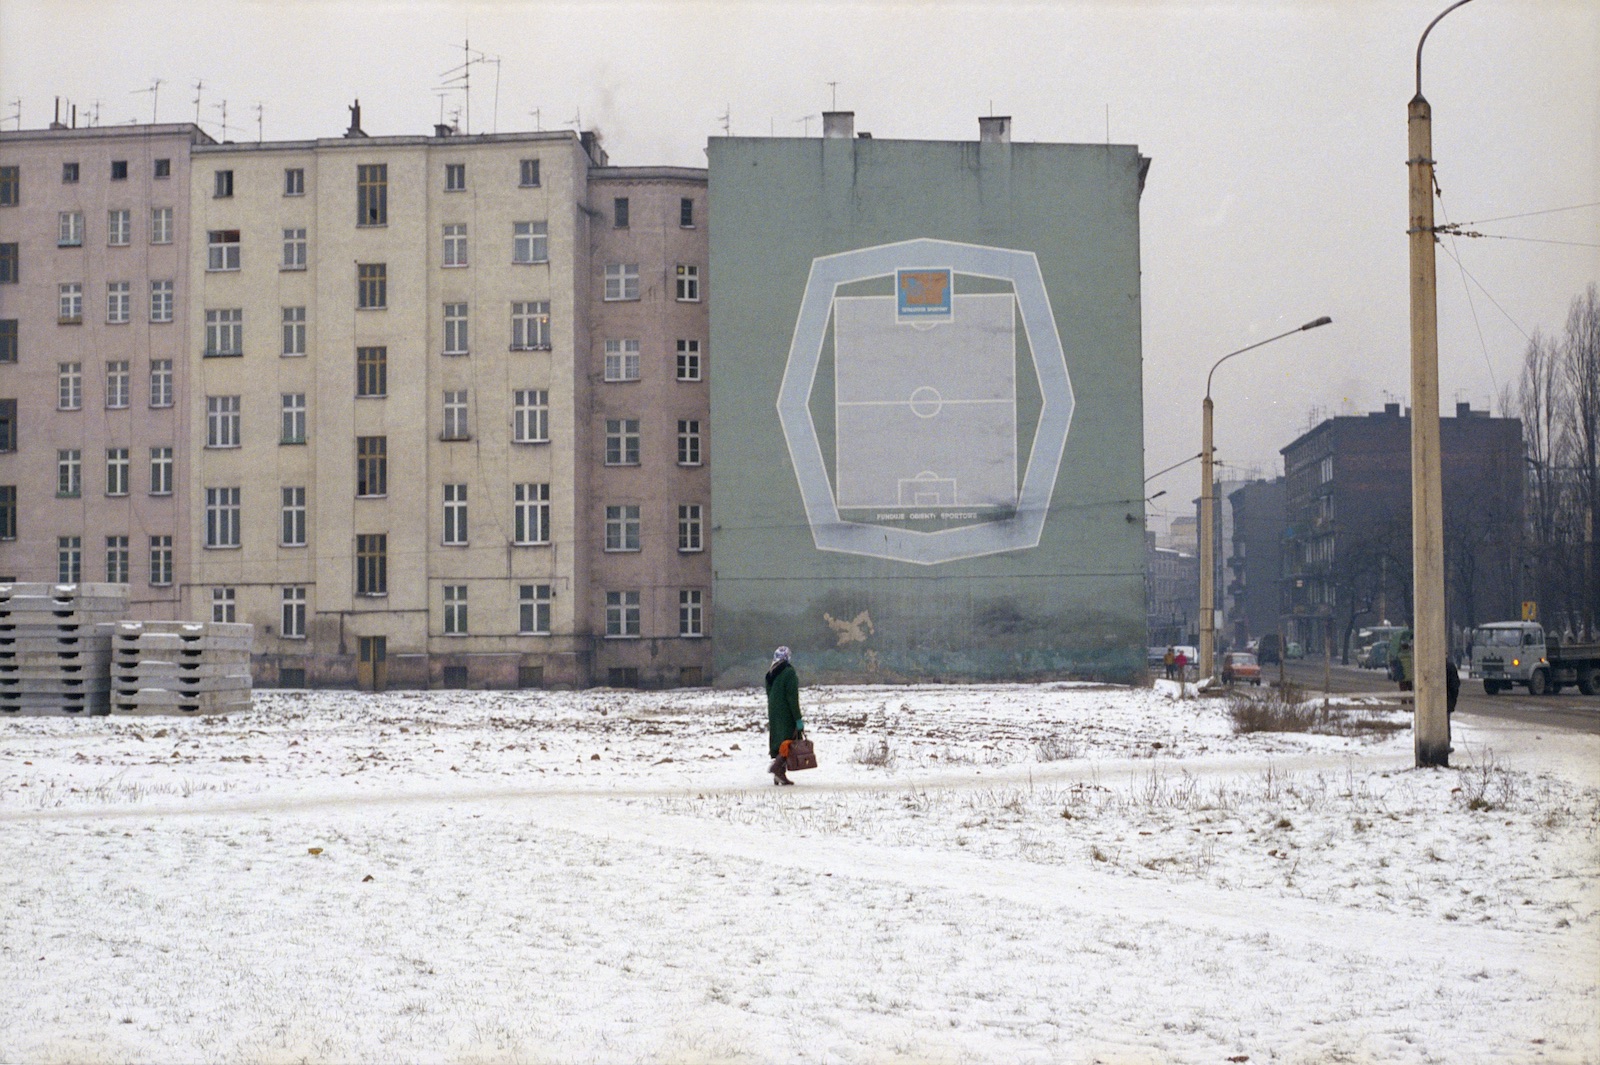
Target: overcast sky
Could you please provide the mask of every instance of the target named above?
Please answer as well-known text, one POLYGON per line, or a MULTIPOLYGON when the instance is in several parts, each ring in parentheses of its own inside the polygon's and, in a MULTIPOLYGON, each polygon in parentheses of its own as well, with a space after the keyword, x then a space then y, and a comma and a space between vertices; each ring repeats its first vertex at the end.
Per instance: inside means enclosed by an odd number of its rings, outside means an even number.
MULTIPOLYGON (((255 139, 258 103, 267 140, 337 135, 347 125, 346 105, 359 96, 366 130, 375 135, 425 133, 439 117, 444 73, 462 62, 462 40, 501 62, 472 67, 471 130, 598 127, 615 164, 705 166, 704 143, 727 123, 734 135, 819 135, 819 113, 836 105, 879 138, 975 139, 979 114, 1011 114, 1014 141, 1105 142, 1133 143, 1154 160, 1142 206, 1146 472, 1197 454, 1205 372, 1220 355, 1327 313, 1335 324, 1240 356, 1216 374, 1218 459, 1236 469, 1275 470, 1280 448, 1326 413, 1369 411, 1389 398, 1409 402, 1405 136, 1417 37, 1448 0, 1007 3, 741 2, 580 3, 173 0, 0 0, 0 91, 6 128, 44 126, 58 94, 104 125, 152 119, 152 79, 158 78, 160 121, 194 121, 199 80, 201 125, 220 138, 223 100, 231 140, 255 139)), ((1447 241, 1438 257, 1442 401, 1485 407, 1516 373, 1528 332, 1560 330, 1570 298, 1600 276, 1600 10, 1594 0, 1474 0, 1435 28, 1424 55, 1423 88, 1433 107, 1441 222, 1551 212, 1482 224, 1481 231, 1514 238, 1447 241)), ((1199 475, 1195 462, 1150 483, 1159 516, 1190 510, 1199 475)), ((444 107, 465 108, 459 92, 444 107)))

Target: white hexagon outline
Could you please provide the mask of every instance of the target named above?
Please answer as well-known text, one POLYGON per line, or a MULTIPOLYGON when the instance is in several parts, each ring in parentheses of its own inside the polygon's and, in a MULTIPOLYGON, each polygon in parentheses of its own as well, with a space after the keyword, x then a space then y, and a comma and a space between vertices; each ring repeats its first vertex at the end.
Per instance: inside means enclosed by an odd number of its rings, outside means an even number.
POLYGON ((1059 334, 1034 252, 920 238, 813 258, 776 406, 816 549, 929 565, 1036 547, 1042 535, 1076 403, 1059 334), (1015 513, 1006 519, 929 532, 841 520, 809 405, 835 296, 840 285, 887 275, 904 268, 948 268, 958 273, 1011 281, 1020 311, 1043 401, 1015 513))

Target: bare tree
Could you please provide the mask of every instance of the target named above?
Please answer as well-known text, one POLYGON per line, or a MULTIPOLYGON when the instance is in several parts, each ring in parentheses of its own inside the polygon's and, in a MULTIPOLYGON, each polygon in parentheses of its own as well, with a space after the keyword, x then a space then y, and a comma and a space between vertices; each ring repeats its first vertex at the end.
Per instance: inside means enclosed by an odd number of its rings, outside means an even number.
POLYGON ((1570 574, 1582 591, 1573 625, 1593 634, 1600 622, 1600 547, 1595 534, 1600 525, 1596 512, 1600 505, 1600 293, 1592 282, 1582 296, 1573 298, 1561 347, 1560 368, 1566 392, 1565 449, 1573 471, 1581 524, 1574 530, 1579 547, 1581 573, 1570 574))

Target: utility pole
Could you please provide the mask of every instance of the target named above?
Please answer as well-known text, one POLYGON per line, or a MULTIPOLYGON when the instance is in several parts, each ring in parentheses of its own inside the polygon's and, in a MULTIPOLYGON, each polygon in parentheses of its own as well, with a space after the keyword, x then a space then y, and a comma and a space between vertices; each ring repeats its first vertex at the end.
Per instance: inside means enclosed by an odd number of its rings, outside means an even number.
POLYGON ((1441 460, 1437 334, 1436 241, 1433 206, 1434 170, 1431 143, 1431 109, 1421 89, 1421 56, 1428 33, 1447 14, 1471 0, 1457 0, 1431 21, 1419 40, 1416 55, 1416 94, 1408 105, 1409 238, 1412 412, 1411 437, 1414 610, 1413 625, 1414 725, 1415 766, 1448 766, 1449 731, 1444 672, 1448 649, 1445 624, 1441 460))

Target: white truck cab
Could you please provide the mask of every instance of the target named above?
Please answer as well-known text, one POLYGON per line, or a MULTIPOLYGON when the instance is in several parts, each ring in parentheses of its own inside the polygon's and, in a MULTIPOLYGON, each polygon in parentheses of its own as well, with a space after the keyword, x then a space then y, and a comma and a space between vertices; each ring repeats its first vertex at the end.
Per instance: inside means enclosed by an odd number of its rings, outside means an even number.
POLYGON ((1526 686, 1532 695, 1557 694, 1564 686, 1575 685, 1586 695, 1595 694, 1597 682, 1597 648, 1591 645, 1562 644, 1548 638, 1541 624, 1535 622, 1516 621, 1487 624, 1474 629, 1471 653, 1470 675, 1483 681, 1485 692, 1492 695, 1516 685, 1526 686))

